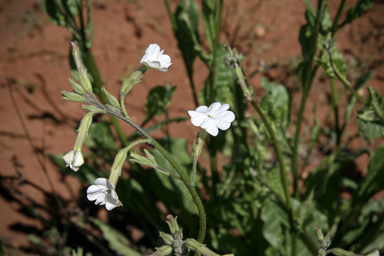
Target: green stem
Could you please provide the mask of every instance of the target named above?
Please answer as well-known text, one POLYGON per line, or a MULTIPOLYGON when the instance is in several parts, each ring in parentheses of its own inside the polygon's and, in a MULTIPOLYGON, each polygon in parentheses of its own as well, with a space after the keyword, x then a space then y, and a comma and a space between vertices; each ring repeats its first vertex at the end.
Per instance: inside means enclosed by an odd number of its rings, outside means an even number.
MULTIPOLYGON (((143 140, 138 140, 134 142, 133 142, 128 146, 121 150, 125 150, 126 154, 128 154, 128 150, 129 151, 135 146, 141 143, 148 143, 152 142, 148 139, 141 139, 143 140)), ((117 173, 116 173, 112 171, 111 172, 109 177, 109 181, 116 187, 117 182, 119 177, 120 177, 121 173, 121 168, 120 171, 117 173)), ((113 169, 112 167, 111 171, 113 169)))
POLYGON ((91 49, 87 49, 86 44, 87 39, 85 34, 85 30, 83 14, 82 8, 83 4, 83 2, 84 1, 80 0, 77 5, 78 9, 79 16, 80 22, 80 29, 82 41, 82 46, 83 46, 85 50, 84 52, 89 52, 87 51, 91 49))
POLYGON ((301 129, 301 125, 303 118, 304 111, 309 92, 317 67, 312 69, 312 65, 317 51, 317 42, 318 34, 320 27, 320 18, 323 4, 323 0, 319 0, 317 8, 317 14, 313 33, 311 41, 311 47, 310 54, 308 59, 304 61, 303 65, 304 67, 302 79, 303 87, 303 92, 301 100, 300 108, 293 142, 292 170, 293 177, 294 197, 298 199, 300 196, 298 184, 299 179, 298 172, 298 164, 299 158, 298 154, 299 140, 301 129))
POLYGON ((331 66, 334 72, 334 73, 340 82, 342 82, 342 83, 346 89, 350 91, 359 101, 365 105, 367 104, 367 101, 362 97, 354 90, 349 82, 344 76, 340 74, 339 70, 334 66, 330 50, 327 51, 329 56, 331 66))
POLYGON ((280 172, 281 182, 283 186, 284 190, 285 202, 287 214, 289 215, 290 229, 292 240, 292 255, 296 255, 297 249, 297 230, 296 230, 294 213, 292 208, 291 199, 289 191, 289 183, 287 177, 285 161, 281 150, 275 134, 268 120, 255 101, 249 91, 240 67, 236 63, 235 66, 236 74, 238 74, 238 79, 240 86, 242 89, 246 100, 251 103, 251 104, 259 115, 264 123, 271 138, 274 149, 275 149, 280 167, 280 172))
POLYGON ((332 103, 335 117, 335 121, 336 139, 336 155, 338 155, 340 151, 340 139, 341 133, 339 123, 338 104, 338 98, 335 83, 334 78, 331 78, 330 81, 331 81, 332 95, 332 103))
POLYGON ((338 28, 338 25, 337 25, 341 16, 343 10, 346 2, 346 0, 342 0, 339 6, 338 11, 334 20, 331 30, 332 35, 332 37, 337 30, 338 28))
POLYGON ((129 119, 130 119, 130 118, 125 107, 125 95, 121 95, 120 98, 120 102, 121 108, 125 117, 129 119))
MULTIPOLYGON (((93 55, 91 51, 88 51, 85 55, 84 62, 85 60, 86 67, 88 67, 88 70, 94 79, 94 84, 95 86, 94 91, 100 98, 103 103, 104 104, 108 104, 109 102, 106 96, 102 93, 101 88, 102 88, 104 84, 102 80, 97 66, 93 55)), ((110 116, 111 121, 116 130, 117 133, 120 140, 124 146, 128 146, 128 142, 125 135, 116 118, 112 116, 110 116)))
POLYGON ((127 118, 120 113, 115 112, 101 104, 97 102, 93 103, 99 107, 106 110, 108 114, 115 117, 120 119, 130 125, 143 136, 148 139, 149 139, 151 144, 161 153, 177 172, 185 186, 186 186, 197 208, 200 220, 200 224, 198 238, 199 243, 203 243, 204 241, 206 230, 206 216, 205 212, 204 207, 200 198, 197 193, 195 187, 191 185, 188 177, 185 173, 172 157, 167 150, 166 150, 152 137, 141 127, 131 120, 132 119, 127 118))

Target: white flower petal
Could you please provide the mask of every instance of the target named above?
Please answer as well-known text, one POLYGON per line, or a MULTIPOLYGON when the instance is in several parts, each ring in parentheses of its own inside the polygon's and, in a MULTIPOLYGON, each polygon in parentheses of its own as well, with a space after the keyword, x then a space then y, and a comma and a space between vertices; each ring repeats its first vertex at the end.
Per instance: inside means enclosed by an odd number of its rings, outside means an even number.
POLYGON ((91 185, 87 190, 87 196, 88 200, 93 201, 95 201, 95 205, 105 205, 107 209, 107 210, 111 210, 118 206, 122 205, 118 198, 118 196, 115 190, 114 186, 108 179, 104 178, 99 178, 95 180, 95 185, 91 185))
POLYGON ((187 111, 191 117, 191 121, 193 125, 198 126, 205 130, 210 134, 216 137, 218 133, 218 129, 227 130, 230 126, 232 121, 234 121, 235 117, 234 113, 232 111, 228 111, 230 105, 225 103, 222 106, 220 102, 215 102, 208 107, 204 106, 200 106, 194 111, 187 111))
POLYGON ((87 191, 87 198, 89 201, 93 201, 97 199, 100 195, 104 195, 103 196, 105 195, 101 192, 89 193, 87 191))
POLYGON ((107 200, 105 206, 108 211, 110 211, 117 207, 118 205, 119 207, 119 204, 115 204, 108 201, 107 200))
POLYGON ((218 120, 227 121, 225 122, 230 122, 230 123, 234 121, 235 117, 234 113, 230 111, 226 111, 221 113, 220 113, 216 115, 214 119, 218 120))
POLYGON ((217 136, 218 132, 218 129, 213 119, 209 118, 205 120, 200 126, 200 127, 204 129, 210 134, 214 136, 217 136))
POLYGON ((194 111, 206 114, 209 110, 210 109, 206 106, 200 106, 194 111))
POLYGON ((101 193, 97 195, 99 196, 96 198, 95 205, 104 205, 106 202, 106 193, 104 194, 101 193))
POLYGON ((146 49, 146 53, 148 53, 148 58, 151 59, 157 59, 158 56, 160 52, 160 47, 156 44, 150 44, 148 48, 146 49))
POLYGON ((209 110, 207 114, 211 116, 213 116, 216 111, 220 108, 221 104, 220 102, 214 102, 216 103, 212 103, 209 107, 209 110))
POLYGON ((78 171, 80 166, 84 163, 84 160, 81 151, 73 150, 63 156, 63 160, 64 159, 66 163, 66 167, 68 167, 69 166, 74 172, 78 171))
POLYGON ((201 113, 195 112, 194 113, 190 113, 191 117, 191 121, 194 126, 201 126, 201 125, 204 121, 209 119, 210 118, 206 115, 201 113))
POLYGON ((172 63, 171 64, 171 59, 169 55, 163 54, 160 57, 159 55, 158 61, 160 61, 162 67, 169 67, 172 63))
POLYGON ((97 178, 94 183, 97 185, 105 187, 107 187, 107 181, 109 181, 105 178, 97 178))
POLYGON ((108 180, 106 180, 107 184, 107 185, 108 190, 114 191, 115 189, 114 185, 108 180))
POLYGON ((67 166, 69 166, 71 162, 72 163, 74 151, 71 151, 69 152, 63 156, 64 161, 65 159, 66 165, 67 166))
POLYGON ((102 192, 107 190, 106 187, 96 185, 92 185, 87 189, 86 193, 97 193, 102 192))
POLYGON ((224 112, 229 109, 230 105, 226 103, 226 104, 221 105, 216 111, 215 113, 212 113, 213 117, 217 117, 215 116, 221 113, 224 112))
POLYGON ((222 130, 226 130, 230 127, 231 123, 226 121, 215 119, 214 120, 215 124, 218 128, 222 130))
POLYGON ((160 47, 156 44, 150 44, 148 48, 146 49, 145 54, 142 58, 140 62, 142 64, 147 66, 147 67, 156 69, 164 72, 168 71, 168 67, 172 64, 170 56, 163 54, 164 50, 160 51, 160 47))

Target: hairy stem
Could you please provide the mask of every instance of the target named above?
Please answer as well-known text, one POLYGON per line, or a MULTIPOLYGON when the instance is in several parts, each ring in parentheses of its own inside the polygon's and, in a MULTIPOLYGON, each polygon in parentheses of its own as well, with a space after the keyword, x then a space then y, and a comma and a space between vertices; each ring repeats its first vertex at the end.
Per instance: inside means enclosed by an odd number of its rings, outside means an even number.
POLYGON ((335 82, 333 78, 331 78, 330 81, 331 81, 332 93, 332 103, 334 112, 335 120, 336 141, 336 155, 338 155, 340 151, 340 146, 341 134, 339 122, 338 105, 338 98, 336 89, 335 82))
POLYGON ((309 92, 315 72, 318 67, 312 68, 312 66, 317 50, 317 42, 318 34, 320 27, 320 21, 321 11, 323 4, 323 0, 318 0, 317 13, 314 29, 311 41, 311 51, 308 59, 304 61, 304 68, 302 78, 303 88, 303 92, 301 100, 300 108, 296 125, 296 128, 293 143, 292 169, 293 179, 294 195, 297 200, 300 196, 298 185, 299 176, 298 175, 298 166, 299 158, 298 154, 299 140, 301 129, 301 125, 303 117, 305 107, 309 92))

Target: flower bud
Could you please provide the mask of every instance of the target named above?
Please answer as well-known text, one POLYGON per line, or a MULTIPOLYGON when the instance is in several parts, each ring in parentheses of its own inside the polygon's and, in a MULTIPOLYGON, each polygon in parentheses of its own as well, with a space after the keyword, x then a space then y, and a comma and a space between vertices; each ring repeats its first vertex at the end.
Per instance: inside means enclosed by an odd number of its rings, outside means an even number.
POLYGON ((114 186, 116 186, 118 178, 121 176, 122 167, 125 161, 127 156, 127 152, 129 151, 130 147, 127 147, 119 151, 115 158, 110 170, 111 171, 110 175, 109 180, 114 186))
POLYGON ((315 230, 316 236, 319 242, 321 242, 324 238, 324 236, 321 230, 317 227, 315 227, 315 230))
POLYGON ((127 95, 133 87, 136 84, 140 82, 140 80, 142 77, 150 68, 144 65, 142 65, 139 69, 132 74, 129 78, 124 81, 121 87, 120 91, 120 95, 123 97, 127 95))
MULTIPOLYGON (((185 240, 185 245, 192 250, 201 254, 205 256, 220 256, 220 255, 212 251, 203 244, 200 243, 194 239, 193 239, 190 238, 185 240)), ((225 254, 227 255, 222 255, 225 256, 232 256, 235 254, 225 254)))
POLYGON ((115 97, 106 90, 105 87, 102 87, 102 91, 106 96, 108 99, 110 103, 111 104, 116 107, 119 108, 120 108, 120 106, 119 101, 115 98, 117 97, 115 97))
POLYGON ((84 90, 88 92, 88 93, 92 93, 92 86, 90 81, 87 75, 87 72, 83 64, 81 59, 79 47, 78 48, 77 42, 71 42, 72 56, 73 54, 74 61, 77 68, 80 79, 81 86, 85 89, 84 90))
POLYGON ((166 218, 166 222, 168 225, 172 235, 176 232, 180 230, 180 229, 177 222, 177 217, 173 217, 170 213, 166 218))
POLYGON ((68 100, 74 102, 83 102, 84 100, 83 96, 80 95, 76 93, 65 91, 61 91, 60 93, 62 97, 63 95, 62 99, 68 100))
POLYGON ((341 256, 354 256, 357 255, 352 252, 348 251, 347 251, 343 249, 339 248, 334 248, 330 250, 334 255, 341 256))
POLYGON ((174 241, 174 239, 172 235, 167 233, 161 232, 160 230, 159 234, 160 232, 160 236, 167 245, 172 245, 174 241))
POLYGON ((168 255, 172 253, 172 247, 168 245, 165 245, 160 247, 155 247, 156 250, 157 251, 150 255, 151 256, 164 256, 168 255))
POLYGON ((151 162, 145 157, 141 156, 138 154, 134 152, 133 151, 130 155, 131 158, 133 158, 129 160, 132 162, 135 162, 141 165, 144 165, 151 166, 151 162))
POLYGON ((157 166, 156 160, 155 158, 148 150, 144 149, 145 155, 146 153, 147 158, 151 164, 153 166, 157 166))
POLYGON ((69 83, 70 82, 74 92, 80 94, 80 95, 84 95, 85 93, 85 92, 81 85, 80 85, 70 78, 67 79, 69 79, 69 83))
POLYGON ((82 105, 82 108, 87 110, 91 112, 100 111, 100 109, 92 105, 82 105))

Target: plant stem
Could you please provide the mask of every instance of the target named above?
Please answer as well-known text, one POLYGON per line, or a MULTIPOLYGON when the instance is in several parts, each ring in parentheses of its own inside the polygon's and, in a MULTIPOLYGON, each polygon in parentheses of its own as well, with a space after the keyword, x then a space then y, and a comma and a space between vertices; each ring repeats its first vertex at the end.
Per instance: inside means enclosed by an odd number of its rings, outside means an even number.
POLYGON ((337 25, 341 16, 343 10, 346 2, 346 0, 342 0, 339 6, 338 11, 334 20, 331 30, 332 35, 332 37, 337 30, 338 28, 338 25, 337 25))
POLYGON ((334 72, 334 73, 340 82, 342 82, 342 83, 346 89, 350 91, 359 101, 365 105, 367 104, 367 101, 362 97, 354 90, 349 82, 344 76, 340 74, 339 70, 334 66, 330 50, 327 51, 329 56, 331 66, 334 72))
POLYGON ((292 207, 290 194, 289 189, 289 183, 287 177, 285 160, 284 160, 280 146, 278 142, 275 134, 268 120, 264 114, 259 107, 249 91, 240 67, 238 64, 235 64, 235 69, 237 69, 235 73, 238 74, 238 80, 241 88, 244 94, 245 99, 252 105, 261 118, 265 125, 271 138, 274 149, 275 149, 280 167, 280 172, 281 182, 284 189, 285 203, 287 214, 289 215, 290 229, 292 240, 292 255, 296 255, 297 249, 297 237, 298 237, 294 219, 295 219, 292 207))
POLYGON ((320 18, 323 4, 323 0, 319 0, 317 8, 317 14, 314 28, 311 41, 311 48, 309 57, 306 61, 305 59, 303 64, 304 68, 302 77, 303 91, 298 118, 297 120, 295 133, 293 143, 292 169, 293 178, 294 196, 295 198, 299 199, 300 195, 298 185, 299 176, 298 175, 298 166, 299 156, 298 154, 299 140, 301 129, 301 125, 303 117, 305 107, 309 92, 317 67, 312 69, 312 64, 314 60, 317 50, 317 42, 318 34, 320 27, 320 18))
MULTIPOLYGON (((94 79, 94 86, 95 84, 94 92, 100 97, 101 101, 105 104, 109 103, 108 99, 107 98, 101 91, 101 89, 103 85, 104 84, 102 80, 97 66, 93 55, 91 51, 87 51, 85 55, 84 62, 85 60, 86 67, 88 67, 88 70, 94 79)), ((128 146, 129 144, 123 131, 118 122, 116 118, 112 116, 110 116, 111 121, 116 130, 117 133, 120 140, 124 146, 128 146)))
POLYGON ((335 120, 336 139, 336 155, 338 155, 340 151, 340 139, 341 133, 339 124, 338 105, 338 98, 335 83, 334 78, 331 78, 330 81, 331 81, 332 95, 332 103, 334 112, 335 120))
POLYGON ((98 102, 92 102, 101 109, 105 109, 109 115, 113 116, 120 119, 133 127, 138 132, 143 136, 148 139, 149 139, 151 144, 161 153, 177 172, 185 186, 186 186, 197 208, 200 220, 200 224, 198 238, 199 243, 203 243, 204 241, 206 230, 206 216, 205 212, 204 207, 200 198, 197 193, 195 187, 191 185, 188 177, 185 173, 172 157, 167 150, 166 150, 152 137, 141 127, 130 119, 125 117, 120 113, 115 112, 108 108, 98 102))

